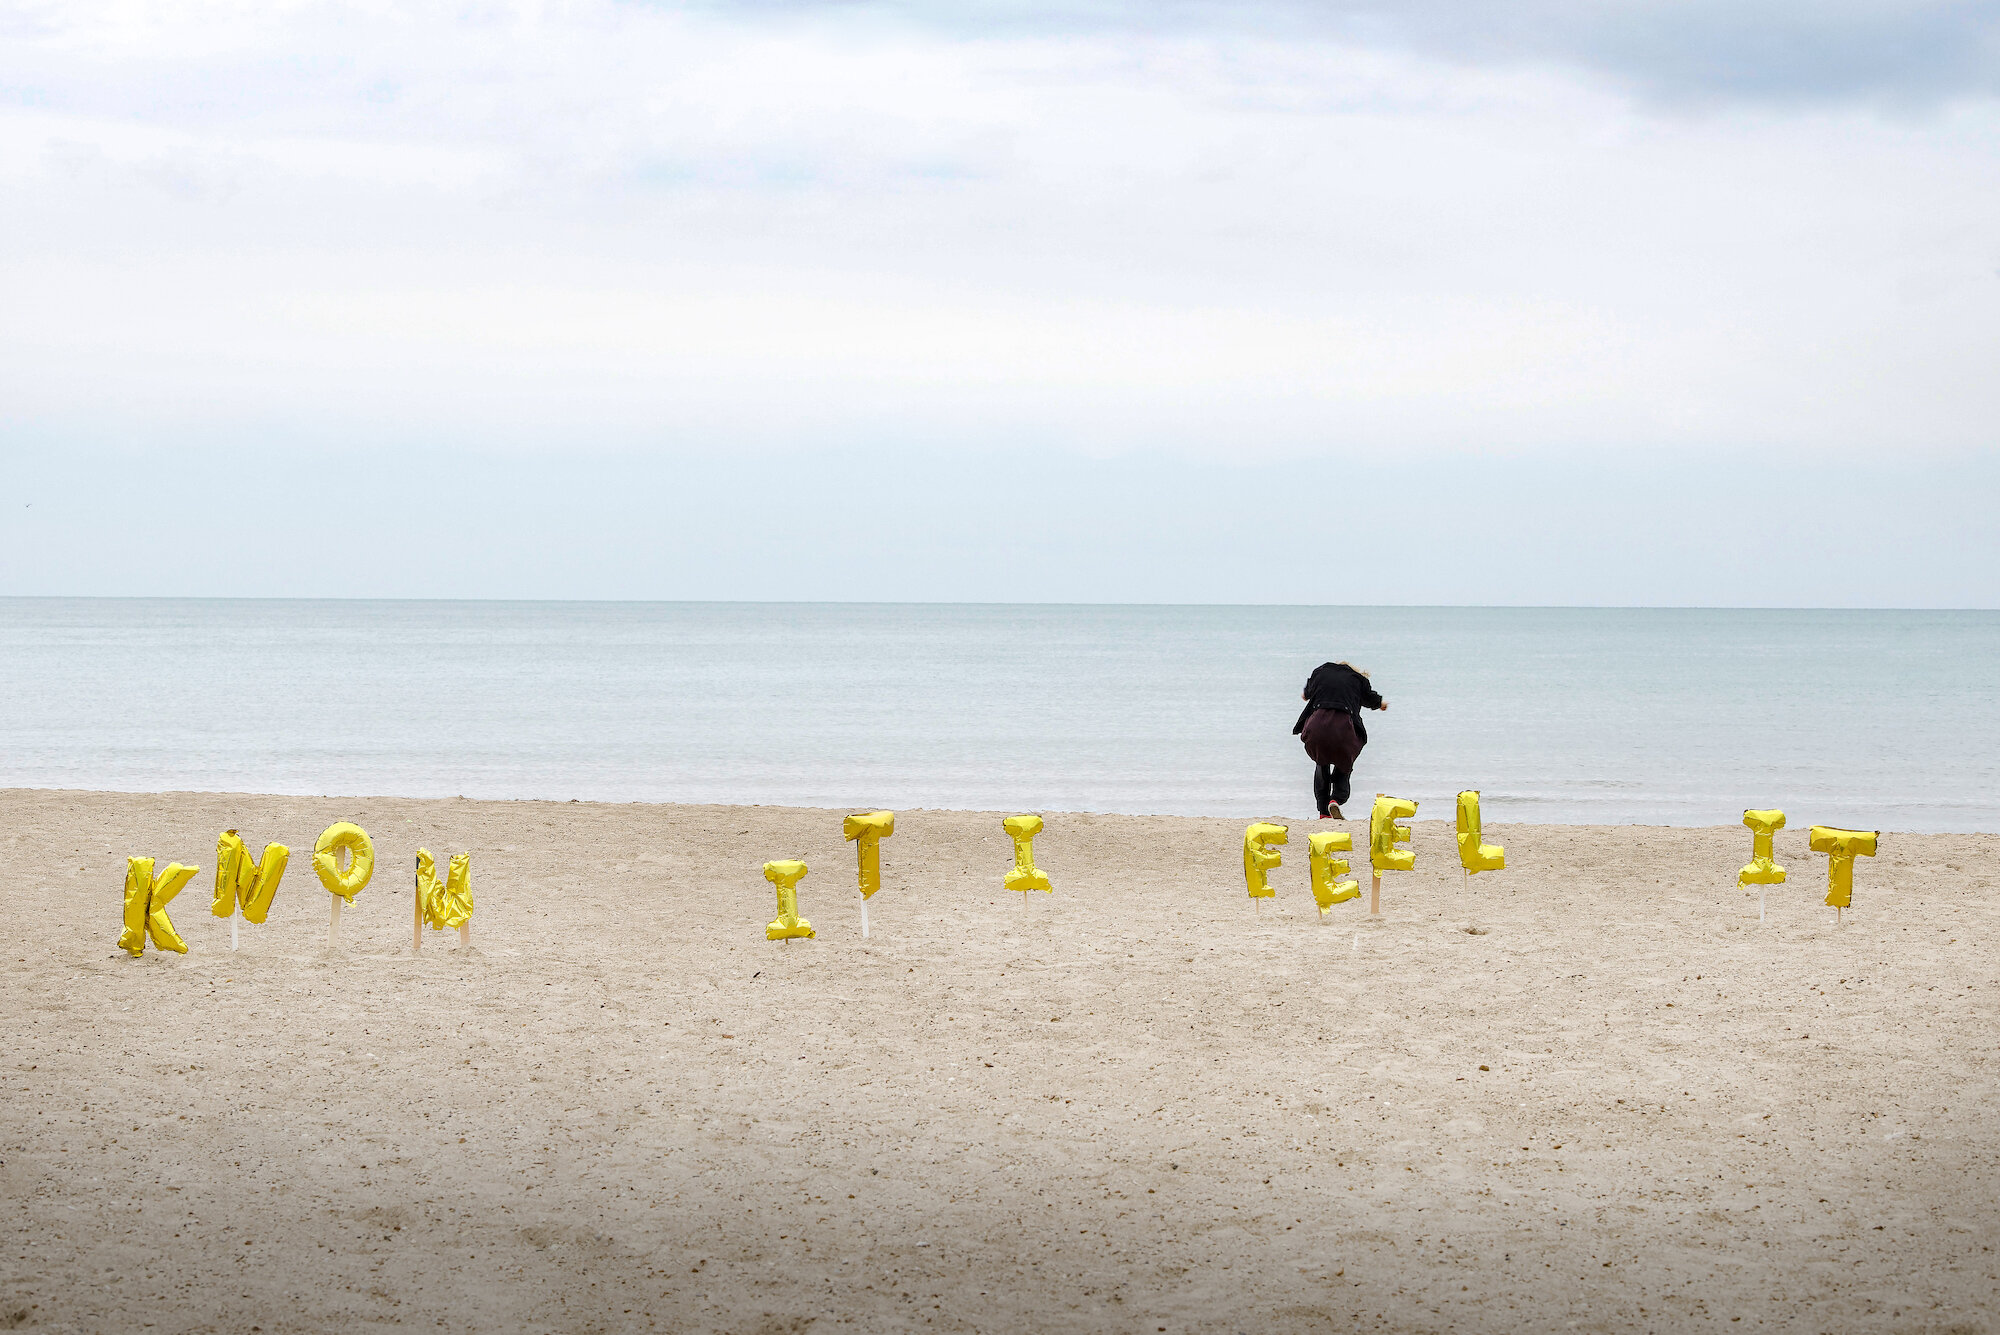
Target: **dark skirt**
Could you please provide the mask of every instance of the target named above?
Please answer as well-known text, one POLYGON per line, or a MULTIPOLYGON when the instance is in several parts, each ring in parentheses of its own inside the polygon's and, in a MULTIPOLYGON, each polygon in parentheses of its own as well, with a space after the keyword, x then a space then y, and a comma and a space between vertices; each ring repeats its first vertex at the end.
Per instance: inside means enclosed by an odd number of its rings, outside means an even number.
POLYGON ((1317 765, 1324 765, 1340 772, 1351 771, 1364 743, 1357 734, 1353 717, 1344 711, 1316 710, 1306 720, 1300 737, 1308 755, 1317 765))

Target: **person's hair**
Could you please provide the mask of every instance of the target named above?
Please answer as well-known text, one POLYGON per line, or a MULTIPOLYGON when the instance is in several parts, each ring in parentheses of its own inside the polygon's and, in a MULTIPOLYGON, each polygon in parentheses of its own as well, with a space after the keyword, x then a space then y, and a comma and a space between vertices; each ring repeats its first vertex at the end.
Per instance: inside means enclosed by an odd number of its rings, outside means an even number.
POLYGON ((1345 661, 1340 661, 1335 665, 1348 668, 1356 673, 1366 679, 1370 677, 1369 671, 1361 669, 1345 661))

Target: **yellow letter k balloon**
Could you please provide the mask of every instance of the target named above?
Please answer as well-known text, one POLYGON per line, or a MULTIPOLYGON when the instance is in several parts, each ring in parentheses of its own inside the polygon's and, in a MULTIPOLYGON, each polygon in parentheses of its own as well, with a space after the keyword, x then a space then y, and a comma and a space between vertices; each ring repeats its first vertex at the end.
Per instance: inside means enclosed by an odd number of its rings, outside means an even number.
POLYGON ((776 888, 778 916, 766 926, 767 940, 816 937, 810 922, 798 916, 796 884, 809 872, 806 864, 796 860, 781 860, 764 863, 763 874, 776 888))
POLYGON ((173 862, 154 876, 155 858, 130 856, 124 892, 123 928, 117 944, 135 958, 142 954, 146 937, 150 933, 155 948, 185 954, 189 947, 176 931, 167 913, 168 904, 198 872, 199 868, 173 862))

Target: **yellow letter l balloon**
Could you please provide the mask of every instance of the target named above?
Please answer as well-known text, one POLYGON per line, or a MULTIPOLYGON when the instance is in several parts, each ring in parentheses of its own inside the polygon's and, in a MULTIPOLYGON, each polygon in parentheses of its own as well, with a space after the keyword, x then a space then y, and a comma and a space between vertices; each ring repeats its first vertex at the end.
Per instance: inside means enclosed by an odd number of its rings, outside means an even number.
POLYGON ((778 915, 766 928, 767 940, 816 937, 816 933, 809 922, 799 916, 797 906, 797 883, 809 872, 806 863, 795 860, 780 860, 764 863, 763 874, 776 888, 778 915))
POLYGON ((1254 822, 1247 826, 1244 837, 1243 854, 1245 876, 1249 896, 1254 899, 1273 897, 1275 893, 1266 880, 1266 872, 1281 865, 1281 854, 1269 845, 1281 845, 1288 842, 1288 831, 1286 826, 1263 822, 1254 822))
POLYGON ((1462 865, 1468 874, 1504 869, 1504 850, 1502 846, 1481 843, 1482 835, 1479 796, 1477 789, 1459 792, 1457 803, 1457 841, 1462 865))
POLYGON ((1345 832, 1317 832, 1308 835, 1311 887, 1319 912, 1324 915, 1336 904, 1358 898, 1360 894, 1358 880, 1336 880, 1340 875, 1351 871, 1347 859, 1333 856, 1336 852, 1347 852, 1352 850, 1352 836, 1345 832))
POLYGON ((1852 831, 1814 825, 1809 832, 1810 851, 1829 853, 1829 892, 1824 903, 1841 909, 1851 905, 1853 861, 1858 856, 1876 856, 1879 832, 1852 831))
POLYGON ((859 871, 859 887, 865 901, 881 889, 880 839, 894 834, 894 812, 880 811, 871 813, 851 815, 844 819, 843 828, 845 840, 858 841, 859 871))
POLYGON ((1743 812, 1743 824, 1753 832, 1753 860, 1739 870, 1739 885, 1774 885, 1786 882, 1786 870, 1774 861, 1774 833, 1786 825, 1785 812, 1774 809, 1754 809, 1743 812))
POLYGON ((117 944, 135 958, 142 954, 146 937, 150 933, 155 948, 185 954, 190 948, 177 932, 167 913, 168 904, 198 872, 199 868, 173 862, 155 876, 155 858, 130 856, 124 892, 123 928, 117 944))
POLYGON ((349 903, 371 880, 374 863, 374 849, 368 835, 359 826, 346 822, 338 822, 324 830, 316 842, 312 859, 315 870, 323 886, 349 903), (337 854, 344 849, 350 854, 350 862, 345 871, 340 870, 337 854))
POLYGON ((1033 853, 1033 838, 1045 828, 1041 816, 1029 814, 1010 817, 1003 819, 1003 827, 1013 841, 1015 865, 1002 879, 1005 889, 1024 893, 1035 890, 1052 893, 1052 886, 1048 876, 1035 865, 1033 853))

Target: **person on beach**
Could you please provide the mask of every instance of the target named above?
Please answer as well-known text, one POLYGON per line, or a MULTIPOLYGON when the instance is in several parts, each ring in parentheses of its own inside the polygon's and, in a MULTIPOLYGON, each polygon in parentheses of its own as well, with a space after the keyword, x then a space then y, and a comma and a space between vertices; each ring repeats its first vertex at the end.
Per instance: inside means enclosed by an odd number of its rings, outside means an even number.
POLYGON ((1320 818, 1344 819, 1340 806, 1349 799, 1352 768, 1368 738, 1360 709, 1387 710, 1387 702, 1372 687, 1368 675, 1345 662, 1327 662, 1312 671, 1301 697, 1306 703, 1291 732, 1301 737, 1305 750, 1315 764, 1314 795, 1320 818))

